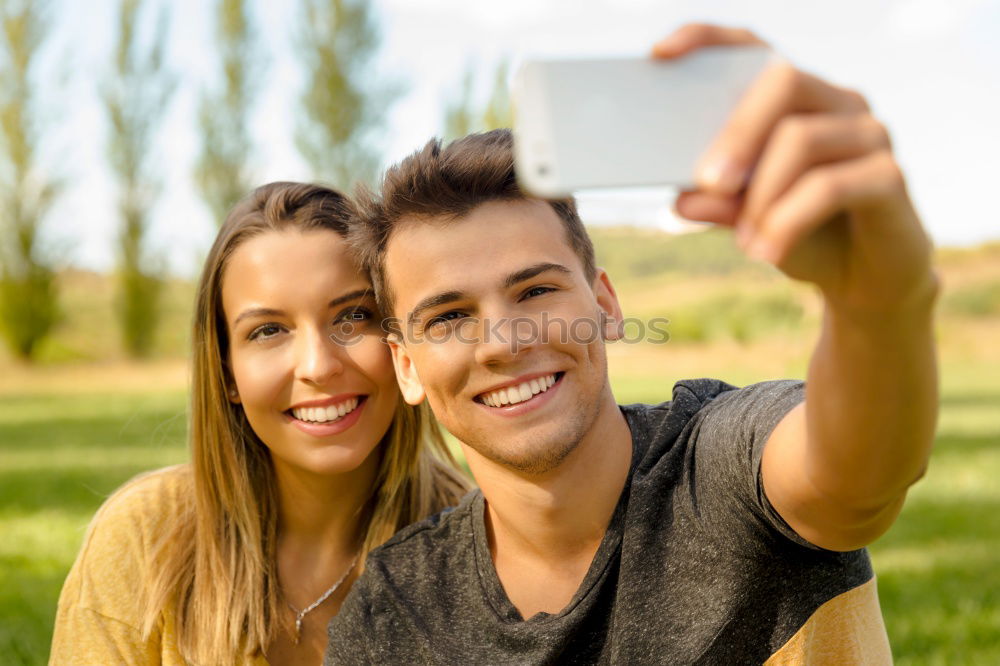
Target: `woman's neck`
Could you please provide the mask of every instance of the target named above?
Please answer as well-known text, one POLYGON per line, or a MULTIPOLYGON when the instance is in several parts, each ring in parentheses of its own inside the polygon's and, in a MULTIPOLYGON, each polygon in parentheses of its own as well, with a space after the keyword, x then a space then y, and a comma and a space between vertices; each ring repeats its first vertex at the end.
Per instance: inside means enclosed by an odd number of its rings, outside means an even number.
POLYGON ((315 474, 301 469, 275 464, 275 471, 278 499, 278 530, 279 550, 283 545, 298 551, 314 551, 314 555, 320 555, 319 551, 325 551, 334 559, 348 552, 354 553, 363 537, 364 529, 365 508, 371 496, 377 473, 379 452, 376 448, 359 467, 350 472, 333 476, 315 474))
POLYGON ((360 467, 346 474, 331 476, 317 475, 275 464, 275 472, 279 502, 277 552, 277 569, 285 623, 292 627, 297 614, 323 598, 326 592, 334 588, 322 603, 301 617, 302 623, 297 642, 294 633, 281 632, 267 650, 267 659, 271 664, 320 663, 326 642, 325 626, 336 613, 357 576, 357 558, 367 528, 366 509, 374 487, 378 470, 379 452, 377 447, 360 467))

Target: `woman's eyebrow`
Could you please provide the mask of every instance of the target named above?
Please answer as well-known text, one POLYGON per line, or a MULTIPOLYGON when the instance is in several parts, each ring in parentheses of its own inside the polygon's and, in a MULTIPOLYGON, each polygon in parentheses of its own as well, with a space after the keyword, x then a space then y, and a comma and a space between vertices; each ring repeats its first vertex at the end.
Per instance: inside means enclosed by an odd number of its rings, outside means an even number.
POLYGON ((233 322, 232 327, 235 328, 239 322, 245 319, 253 317, 261 317, 282 316, 285 314, 283 311, 271 308, 264 308, 252 308, 245 310, 238 315, 233 322))
MULTIPOLYGON (((273 316, 278 317, 286 315, 284 311, 272 308, 259 307, 245 310, 236 317, 232 325, 234 329, 238 323, 244 319, 255 317, 269 317, 273 316)), ((335 298, 328 303, 328 308, 333 308, 344 303, 364 298, 371 293, 371 288, 366 288, 353 291, 335 298)))
POLYGON ((371 288, 364 288, 347 293, 334 299, 329 302, 328 307, 333 308, 346 302, 361 299, 371 294, 371 288))

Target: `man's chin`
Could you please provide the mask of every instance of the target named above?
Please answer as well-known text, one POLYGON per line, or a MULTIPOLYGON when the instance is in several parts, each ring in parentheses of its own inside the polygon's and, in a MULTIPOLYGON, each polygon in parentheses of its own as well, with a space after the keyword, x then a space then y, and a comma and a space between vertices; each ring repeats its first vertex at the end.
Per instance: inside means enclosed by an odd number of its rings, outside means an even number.
POLYGON ((577 437, 569 438, 563 437, 546 441, 526 441, 513 446, 498 447, 496 441, 486 445, 479 443, 469 445, 478 455, 494 464, 519 474, 528 475, 542 475, 551 472, 560 466, 575 448, 579 441, 577 437))

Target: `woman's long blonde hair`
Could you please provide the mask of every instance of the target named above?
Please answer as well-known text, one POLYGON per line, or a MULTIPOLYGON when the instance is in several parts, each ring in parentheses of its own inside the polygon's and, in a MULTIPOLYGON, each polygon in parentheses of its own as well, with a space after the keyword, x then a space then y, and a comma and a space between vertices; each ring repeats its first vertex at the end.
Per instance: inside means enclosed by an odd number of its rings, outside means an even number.
MULTIPOLYGON (((281 607, 276 562, 278 502, 270 452, 251 429, 242 408, 226 399, 230 381, 227 370, 228 334, 221 303, 222 278, 229 258, 241 243, 262 232, 292 228, 304 230, 327 229, 346 237, 352 213, 351 203, 333 190, 315 185, 273 182, 257 189, 231 210, 207 258, 197 292, 193 331, 193 372, 190 426, 192 492, 155 548, 150 568, 151 581, 145 593, 142 629, 145 641, 157 628, 165 610, 172 610, 176 618, 177 644, 185 660, 205 664, 234 663, 244 655, 261 654, 281 630, 281 607)), ((368 521, 360 559, 402 527, 456 502, 468 487, 425 404, 414 408, 400 400, 392 423, 380 445, 380 461, 373 492, 363 519, 368 521)))

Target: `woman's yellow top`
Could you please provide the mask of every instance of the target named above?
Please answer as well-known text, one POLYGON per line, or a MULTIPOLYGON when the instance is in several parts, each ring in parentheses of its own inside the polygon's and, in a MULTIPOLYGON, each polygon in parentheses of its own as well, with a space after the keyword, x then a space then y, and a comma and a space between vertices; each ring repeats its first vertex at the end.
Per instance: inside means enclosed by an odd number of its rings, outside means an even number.
MULTIPOLYGON (((142 641, 140 610, 144 582, 148 580, 154 540, 173 520, 179 519, 183 505, 190 500, 193 489, 189 465, 178 465, 146 474, 128 483, 105 502, 92 521, 80 552, 64 584, 59 601, 49 664, 160 664, 170 666, 186 664, 177 647, 174 615, 169 611, 164 613, 150 637, 142 641)), ((255 657, 241 663, 256 666, 267 666, 263 657, 255 657)))

